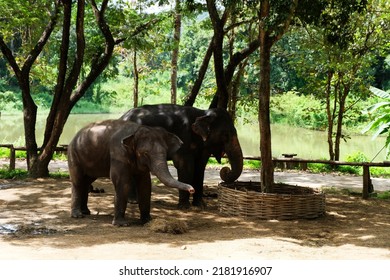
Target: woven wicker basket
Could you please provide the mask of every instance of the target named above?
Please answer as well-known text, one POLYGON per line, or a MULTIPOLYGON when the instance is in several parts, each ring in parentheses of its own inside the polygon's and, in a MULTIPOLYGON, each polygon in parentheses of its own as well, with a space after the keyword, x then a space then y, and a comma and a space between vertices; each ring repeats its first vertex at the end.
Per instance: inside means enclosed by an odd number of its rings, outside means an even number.
POLYGON ((218 185, 218 198, 219 210, 222 214, 232 216, 255 217, 262 219, 291 220, 292 219, 312 219, 324 215, 325 211, 325 194, 307 187, 302 187, 283 184, 275 184, 274 189, 274 193, 264 193, 260 192, 260 183, 248 182, 243 182, 227 183, 223 182, 218 185))

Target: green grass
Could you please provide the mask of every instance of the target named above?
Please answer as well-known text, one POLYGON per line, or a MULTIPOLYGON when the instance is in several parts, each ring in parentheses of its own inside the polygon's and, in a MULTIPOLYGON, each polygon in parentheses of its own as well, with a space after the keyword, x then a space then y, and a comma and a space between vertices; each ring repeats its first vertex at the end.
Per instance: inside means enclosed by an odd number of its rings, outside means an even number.
MULTIPOLYGON (((0 148, 0 158, 10 158, 10 149, 8 148, 0 148)), ((26 152, 24 151, 16 151, 15 153, 15 157, 19 159, 25 159, 26 157, 26 152)))
POLYGON ((69 174, 70 173, 61 171, 57 171, 55 172, 50 172, 49 177, 51 178, 58 179, 69 178, 69 174))
MULTIPOLYGON (((27 170, 23 169, 19 169, 9 170, 8 167, 4 167, 6 168, 0 168, 0 179, 24 179, 28 178, 28 174, 27 170)), ((67 172, 57 171, 55 172, 51 172, 49 175, 50 178, 58 179, 65 178, 69 178, 69 173, 67 172)))
MULTIPOLYGON (((331 195, 342 195, 360 197, 362 196, 362 192, 352 189, 345 188, 329 187, 325 187, 321 189, 323 193, 331 195)), ((386 191, 382 192, 375 192, 370 194, 370 198, 375 199, 387 200, 390 199, 390 191, 386 191)))
MULTIPOLYGON (((244 164, 243 168, 246 169, 259 169, 261 165, 261 162, 257 160, 244 160, 244 164)), ((212 158, 209 158, 207 166, 210 167, 221 167, 221 165, 229 165, 229 163, 228 159, 222 157, 221 164, 218 163, 216 159, 211 157, 212 158)))
POLYGON ((28 177, 28 173, 27 170, 21 169, 8 170, 8 168, 3 168, 5 169, 0 169, 0 179, 25 179, 28 177))
POLYGON ((386 191, 384 192, 378 193, 376 197, 380 199, 390 199, 390 191, 386 191))

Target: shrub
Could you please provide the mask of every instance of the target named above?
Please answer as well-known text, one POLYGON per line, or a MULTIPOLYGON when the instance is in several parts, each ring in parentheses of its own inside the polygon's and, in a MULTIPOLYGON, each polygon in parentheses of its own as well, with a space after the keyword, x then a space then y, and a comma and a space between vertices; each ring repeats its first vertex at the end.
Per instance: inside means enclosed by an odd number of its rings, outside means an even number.
POLYGON ((8 168, 4 168, 6 169, 0 169, 0 179, 14 179, 16 178, 20 179, 27 178, 28 174, 27 170, 21 169, 8 170, 8 168))
MULTIPOLYGON (((362 175, 363 171, 363 170, 362 166, 339 166, 338 169, 340 172, 347 173, 351 174, 362 175)), ((346 159, 347 162, 367 162, 368 160, 367 156, 366 156, 361 152, 357 152, 347 156, 346 159)))

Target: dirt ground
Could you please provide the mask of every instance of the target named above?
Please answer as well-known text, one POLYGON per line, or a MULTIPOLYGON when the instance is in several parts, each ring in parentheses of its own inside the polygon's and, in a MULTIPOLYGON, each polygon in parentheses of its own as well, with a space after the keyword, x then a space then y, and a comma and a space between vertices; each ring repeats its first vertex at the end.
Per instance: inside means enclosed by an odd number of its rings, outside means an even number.
POLYGON ((130 227, 118 227, 112 226, 114 192, 111 182, 106 179, 97 180, 95 187, 105 189, 104 193, 90 193, 89 205, 92 215, 82 219, 70 219, 70 183, 68 179, 30 179, 24 181, 0 180, 0 259, 89 259, 137 259, 142 260, 163 259, 167 260, 182 259, 204 260, 209 259, 288 259, 300 260, 304 259, 321 260, 352 259, 390 259, 390 201, 375 199, 363 200, 359 197, 340 193, 326 195, 326 214, 322 217, 310 220, 270 221, 251 218, 227 217, 218 211, 216 192, 217 181, 206 186, 208 208, 204 210, 194 209, 183 211, 176 208, 178 192, 160 185, 153 186, 151 214, 155 221, 171 225, 177 222, 187 231, 181 234, 169 232, 159 232, 147 225, 143 226, 138 224, 138 210, 136 205, 128 205, 127 214, 132 223, 130 227))

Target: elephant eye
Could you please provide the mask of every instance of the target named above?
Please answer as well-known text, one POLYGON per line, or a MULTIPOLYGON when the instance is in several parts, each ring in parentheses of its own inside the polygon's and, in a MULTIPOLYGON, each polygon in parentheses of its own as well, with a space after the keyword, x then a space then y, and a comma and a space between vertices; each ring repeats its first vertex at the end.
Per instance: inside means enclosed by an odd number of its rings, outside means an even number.
POLYGON ((140 158, 144 158, 148 156, 148 152, 138 152, 138 157, 140 158))

